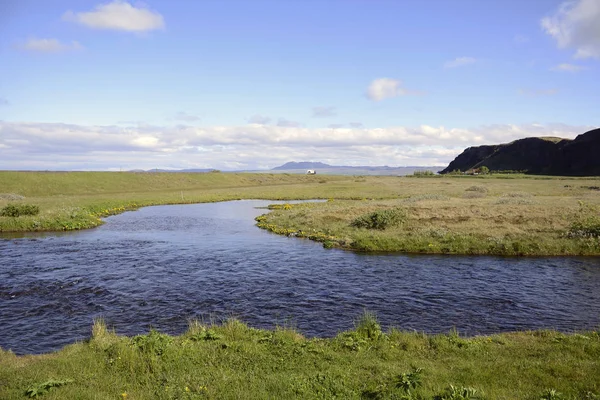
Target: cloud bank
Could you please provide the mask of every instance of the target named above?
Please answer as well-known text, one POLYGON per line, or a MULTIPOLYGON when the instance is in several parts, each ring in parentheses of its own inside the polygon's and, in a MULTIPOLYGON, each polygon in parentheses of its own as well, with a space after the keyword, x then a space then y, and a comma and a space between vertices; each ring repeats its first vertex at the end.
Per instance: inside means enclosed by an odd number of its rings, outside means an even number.
POLYGON ((142 168, 193 168, 250 169, 271 168, 291 160, 315 160, 341 165, 383 165, 397 166, 420 165, 446 165, 468 146, 506 142, 529 136, 556 136, 570 138, 593 128, 588 126, 546 125, 491 125, 471 129, 422 126, 417 127, 361 128, 311 128, 264 125, 197 127, 181 125, 175 126, 161 126, 139 125, 135 127, 103 126, 87 126, 51 123, 24 123, 0 121, 0 146, 3 155, 0 161, 0 169, 93 169, 110 170, 142 168))

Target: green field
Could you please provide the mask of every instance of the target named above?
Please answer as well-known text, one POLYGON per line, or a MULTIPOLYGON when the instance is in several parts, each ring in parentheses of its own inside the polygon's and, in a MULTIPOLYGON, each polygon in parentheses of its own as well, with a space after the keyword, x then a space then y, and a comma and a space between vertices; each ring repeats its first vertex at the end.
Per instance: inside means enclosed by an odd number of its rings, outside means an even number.
MULTIPOLYGON (((50 399, 295 399, 599 399, 600 391, 600 331, 567 334, 551 331, 521 332, 466 338, 453 331, 443 336, 393 330, 383 333, 373 316, 364 315, 353 331, 340 333, 334 338, 305 338, 292 329, 256 330, 232 319, 220 325, 192 323, 187 333, 175 338, 155 332, 131 338, 116 335, 99 322, 94 325, 90 341, 74 344, 52 354, 18 356, 0 349, 0 399, 18 399, 32 396, 50 399)), ((206 202, 240 199, 327 199, 322 203, 280 205, 257 221, 259 226, 274 232, 322 241, 325 247, 339 247, 361 251, 397 251, 430 253, 533 255, 600 254, 600 179, 590 178, 553 178, 512 175, 420 177, 323 176, 216 173, 0 172, 0 209, 39 206, 37 215, 0 216, 0 232, 84 229, 102 224, 101 217, 149 205, 206 202)))
POLYGON ((328 339, 308 339, 289 328, 280 328, 270 331, 253 329, 233 319, 220 325, 192 323, 185 334, 174 337, 155 332, 130 338, 115 335, 100 322, 94 326, 91 341, 71 345, 53 354, 19 357, 9 352, 0 352, 0 399, 20 399, 38 393, 46 399, 446 399, 578 399, 599 399, 600 389, 600 332, 586 332, 568 335, 551 331, 524 332, 465 338, 454 332, 444 335, 431 335, 393 330, 383 333, 373 316, 365 315, 355 329, 328 339))
POLYGON ((258 226, 277 233, 311 238, 323 242, 326 247, 339 247, 361 251, 393 251, 423 253, 518 255, 600 255, 600 178, 582 178, 535 177, 519 175, 405 177, 380 176, 315 176, 284 174, 81 172, 0 172, 0 209, 8 205, 31 204, 39 207, 39 214, 16 217, 0 216, 0 232, 72 230, 99 226, 102 217, 149 205, 206 202, 241 199, 328 199, 328 203, 297 205, 276 210, 260 220, 258 226), (399 218, 381 229, 353 226, 354 220, 393 209, 399 218))

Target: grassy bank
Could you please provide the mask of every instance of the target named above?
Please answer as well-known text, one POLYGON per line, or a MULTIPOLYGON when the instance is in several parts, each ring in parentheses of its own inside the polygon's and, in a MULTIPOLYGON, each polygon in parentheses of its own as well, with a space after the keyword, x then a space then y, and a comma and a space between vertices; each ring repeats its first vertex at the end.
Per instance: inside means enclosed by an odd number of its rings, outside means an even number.
POLYGON ((100 218, 149 205, 179 204, 246 199, 306 199, 333 194, 343 178, 280 174, 186 173, 81 172, 22 172, 0 171, 0 209, 10 204, 33 204, 39 206, 39 214, 31 216, 12 217, 0 216, 0 232, 76 230, 94 227, 102 223, 100 218))
POLYGON ((394 198, 383 199, 341 200, 332 199, 325 203, 301 204, 275 206, 273 212, 257 218, 258 226, 279 234, 308 238, 323 242, 325 247, 338 247, 362 251, 382 251, 441 254, 480 254, 519 256, 565 255, 600 255, 600 188, 595 181, 526 179, 462 178, 399 179, 398 189, 394 198))
POLYGON ((33 205, 40 209, 36 215, 0 216, 0 232, 71 230, 90 228, 102 223, 102 217, 150 205, 208 202, 241 199, 331 199, 327 203, 298 205, 275 211, 260 219, 259 226, 277 233, 305 237, 321 241, 328 247, 339 247, 363 251, 396 251, 421 253, 525 255, 600 255, 600 179, 589 178, 531 177, 516 175, 408 177, 384 177, 225 173, 142 173, 120 172, 10 172, 0 172, 0 210, 10 205, 33 205), (370 217, 387 210, 395 210, 396 218, 393 224, 375 228, 354 224, 357 219, 370 217))
POLYGON ((203 325, 193 321, 185 334, 174 337, 155 332, 130 338, 115 335, 100 321, 94 325, 90 341, 71 345, 54 354, 19 356, 0 350, 0 399, 19 399, 34 395, 49 399, 330 399, 596 399, 600 393, 600 332, 565 334, 552 331, 524 332, 465 338, 454 332, 444 335, 431 335, 393 330, 383 334, 373 315, 365 314, 354 329, 329 339, 307 339, 292 329, 259 330, 251 328, 236 320, 231 320, 221 325, 203 325))

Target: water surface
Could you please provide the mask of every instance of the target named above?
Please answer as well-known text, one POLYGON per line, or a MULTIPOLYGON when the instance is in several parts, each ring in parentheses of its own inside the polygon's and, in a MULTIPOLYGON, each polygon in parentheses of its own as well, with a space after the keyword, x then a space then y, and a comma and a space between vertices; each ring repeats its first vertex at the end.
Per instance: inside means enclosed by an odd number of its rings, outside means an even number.
POLYGON ((147 332, 150 327, 174 334, 184 332, 189 318, 222 319, 234 316, 254 327, 272 328, 276 325, 293 324, 306 336, 332 336, 340 331, 352 328, 354 319, 365 309, 376 312, 383 325, 434 333, 446 332, 455 327, 462 333, 471 335, 527 329, 551 328, 566 331, 594 329, 600 326, 600 258, 514 258, 446 256, 414 256, 391 254, 364 255, 340 250, 327 250, 308 240, 278 236, 257 228, 253 219, 267 210, 255 208, 272 203, 268 201, 237 201, 231 202, 149 207, 107 218, 106 224, 96 229, 68 234, 0 240, 0 347, 20 353, 47 352, 88 337, 94 318, 102 317, 121 334, 130 335, 147 332))

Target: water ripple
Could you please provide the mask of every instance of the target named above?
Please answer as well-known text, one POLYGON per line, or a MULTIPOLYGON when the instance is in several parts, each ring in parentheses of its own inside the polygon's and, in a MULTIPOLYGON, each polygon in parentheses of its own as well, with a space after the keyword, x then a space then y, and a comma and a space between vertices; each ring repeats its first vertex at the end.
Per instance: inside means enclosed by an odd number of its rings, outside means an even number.
POLYGON ((600 324, 600 258, 520 258, 394 255, 390 254, 365 255, 336 250, 326 250, 311 241, 274 235, 256 228, 252 219, 266 211, 254 208, 270 203, 263 201, 240 201, 195 205, 150 207, 108 218, 107 223, 97 229, 69 234, 0 240, 0 347, 20 353, 48 352, 89 336, 93 318, 102 317, 120 333, 130 335, 145 332, 151 327, 174 334, 184 332, 189 318, 220 321, 233 315, 256 327, 271 328, 276 325, 292 324, 307 336, 332 336, 340 331, 352 328, 354 320, 365 308, 376 312, 383 325, 434 333, 456 329, 467 335, 526 329, 552 328, 567 331, 597 328, 600 324))

